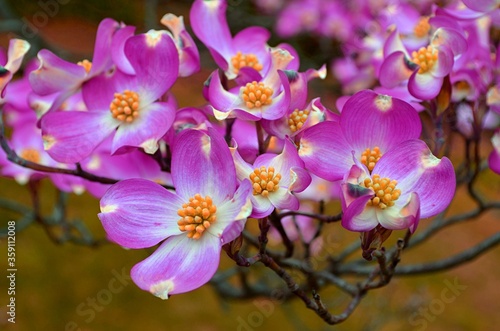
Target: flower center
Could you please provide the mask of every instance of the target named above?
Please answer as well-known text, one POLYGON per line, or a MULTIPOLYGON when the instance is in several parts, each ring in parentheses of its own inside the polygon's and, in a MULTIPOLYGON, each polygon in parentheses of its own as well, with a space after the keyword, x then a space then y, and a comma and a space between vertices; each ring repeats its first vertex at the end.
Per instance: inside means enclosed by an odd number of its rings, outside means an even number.
POLYGON ((262 70, 263 68, 262 64, 260 64, 258 59, 255 55, 250 53, 248 54, 244 54, 243 55, 241 51, 238 51, 236 55, 231 58, 231 62, 233 67, 234 74, 238 74, 240 69, 244 67, 250 67, 258 71, 262 70))
POLYGON ((309 110, 301 110, 295 109, 292 114, 291 113, 288 120, 288 124, 292 132, 296 132, 296 131, 300 130, 306 121, 310 112, 309 110))
POLYGON ((367 147, 363 153, 362 153, 360 161, 365 165, 367 166, 367 167, 370 172, 374 169, 375 164, 378 162, 382 155, 378 146, 377 146, 372 149, 368 148, 367 147))
POLYGON ((126 89, 123 93, 115 93, 114 98, 110 105, 110 110, 113 117, 119 120, 127 123, 131 123, 134 119, 138 117, 139 113, 138 111, 139 107, 139 95, 135 92, 126 89))
POLYGON ((416 37, 421 38, 426 37, 429 32, 431 27, 429 23, 429 17, 422 17, 419 21, 415 26, 414 29, 414 33, 416 37))
POLYGON ((367 178, 363 181, 362 185, 367 188, 371 188, 375 192, 375 196, 366 204, 369 206, 377 206, 382 209, 393 206, 395 201, 399 198, 401 194, 401 190, 395 188, 397 184, 397 180, 391 180, 388 178, 380 178, 380 175, 374 174, 371 179, 367 178))
POLYGON ((262 106, 271 104, 272 100, 273 89, 267 87, 261 82, 257 83, 256 81, 251 82, 253 83, 248 83, 243 87, 240 88, 241 96, 247 107, 250 109, 262 107, 262 106))
POLYGON ((183 204, 181 209, 179 209, 177 213, 181 217, 177 223, 181 231, 187 232, 187 238, 199 239, 207 228, 209 228, 216 220, 216 213, 217 209, 213 202, 211 197, 207 195, 204 199, 200 194, 195 194, 195 196, 189 199, 188 203, 183 204))
POLYGON ((253 195, 261 195, 264 197, 268 197, 269 193, 273 192, 278 190, 279 186, 278 185, 281 179, 281 174, 275 174, 275 170, 274 167, 267 167, 263 166, 255 169, 252 173, 250 173, 249 177, 252 182, 253 186, 253 195))
POLYGON ((438 59, 438 51, 433 46, 429 45, 426 47, 422 47, 417 51, 413 51, 412 54, 413 59, 412 60, 414 63, 420 66, 418 73, 421 74, 429 71, 434 66, 438 59))
POLYGON ((90 71, 92 66, 92 62, 91 62, 86 59, 83 60, 78 62, 77 64, 83 67, 88 74, 90 71))
POLYGON ((34 163, 39 163, 41 159, 40 154, 36 149, 30 148, 26 148, 28 149, 23 149, 21 153, 20 152, 20 157, 28 161, 30 161, 34 163))

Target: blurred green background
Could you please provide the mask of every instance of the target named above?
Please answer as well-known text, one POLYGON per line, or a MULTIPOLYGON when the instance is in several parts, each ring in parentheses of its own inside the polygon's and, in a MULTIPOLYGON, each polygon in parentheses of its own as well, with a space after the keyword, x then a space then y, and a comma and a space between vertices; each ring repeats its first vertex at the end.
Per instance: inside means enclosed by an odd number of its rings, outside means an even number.
MULTIPOLYGON (((6 308, 8 283, 5 276, 0 278, 0 330, 191 330, 200 331, 223 330, 388 330, 497 330, 500 322, 499 308, 500 251, 497 247, 476 260, 446 272, 418 276, 394 278, 387 287, 370 292, 347 321, 335 327, 327 326, 298 300, 282 303, 275 303, 263 313, 253 300, 243 301, 226 300, 219 298, 209 284, 189 294, 178 295, 163 301, 139 289, 126 276, 133 265, 148 256, 150 252, 145 250, 125 250, 111 243, 95 248, 78 246, 71 244, 55 245, 47 236, 39 225, 34 224, 16 235, 16 253, 17 274, 16 283, 16 324, 7 323, 6 308), (438 304, 447 282, 455 281, 467 287, 451 303, 438 304), (425 310, 430 312, 424 329, 422 324, 411 324, 410 319, 415 313, 420 321, 425 310)), ((106 1, 26 1, 0 1, 4 17, 21 17, 17 24, 32 24, 37 30, 29 41, 48 45, 62 51, 71 61, 91 57, 97 23, 107 16, 138 26, 138 32, 154 26, 165 13, 170 12, 184 16, 188 24, 189 1, 140 1, 130 2, 106 1), (57 13, 48 16, 47 23, 36 25, 37 14, 44 10, 39 3, 58 3, 57 13), (10 11, 5 12, 5 4, 10 5, 10 11)), ((424 245, 403 254, 402 264, 436 260, 458 252, 479 242, 500 229, 500 212, 487 212, 480 218, 450 228, 437 234, 424 245)), ((204 70, 190 78, 179 79, 173 90, 181 106, 198 106, 204 103, 200 93, 202 84, 214 66, 207 53, 202 51, 204 70)), ((97 239, 104 238, 104 232, 96 215, 99 211, 99 201, 86 194, 80 196, 70 195, 68 217, 81 219, 89 228, 97 239)), ((8 179, 0 179, 0 197, 13 200, 28 206, 30 202, 27 189, 8 179)), ((332 313, 340 313, 348 303, 348 298, 333 287, 321 291, 323 300, 332 313)), ((329 224, 326 229, 331 235, 330 244, 340 249, 357 238, 356 234, 348 233, 337 224, 329 224)), ((325 106, 333 108, 336 91, 325 95, 324 92, 334 88, 335 82, 330 78, 325 82, 313 82, 311 95, 324 95, 325 106)), ((482 193, 498 198, 500 190, 500 177, 487 170, 482 176, 482 193)), ((241 22, 249 6, 246 1, 230 1, 230 21, 241 22)), ((54 189, 49 182, 43 182, 42 191, 43 210, 48 212, 54 200, 54 189)), ((453 205, 453 212, 467 211, 474 207, 460 191, 453 205)), ((7 243, 3 238, 0 242, 0 265, 6 268, 7 243)), ((0 210, 0 224, 3 228, 16 215, 0 210)), ((6 46, 8 38, 21 35, 10 32, 3 32, 0 41, 6 46)), ((233 264, 223 254, 221 270, 233 264)), ((305 53, 303 63, 316 63, 319 59, 309 59, 305 53)), ((263 270, 262 266, 255 264, 254 269, 263 270)), ((431 221, 423 220, 421 228, 431 221)))

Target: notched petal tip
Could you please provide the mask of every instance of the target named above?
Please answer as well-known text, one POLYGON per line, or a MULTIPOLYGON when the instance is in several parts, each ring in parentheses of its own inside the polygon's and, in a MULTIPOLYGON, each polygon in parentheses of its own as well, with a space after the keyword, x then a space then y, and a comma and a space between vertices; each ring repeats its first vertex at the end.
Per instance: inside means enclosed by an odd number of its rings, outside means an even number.
POLYGON ((116 205, 101 205, 100 207, 101 213, 111 213, 117 210, 118 208, 118 206, 116 205))
POLYGON ((44 135, 42 136, 43 142, 44 150, 48 151, 49 150, 55 145, 57 141, 56 138, 50 135, 44 135))
POLYGON ((170 279, 168 280, 162 281, 158 283, 152 285, 149 290, 152 294, 166 301, 169 297, 169 293, 173 292, 174 286, 174 282, 170 279))
POLYGON ((392 108, 392 97, 387 95, 379 94, 375 99, 375 104, 378 109, 383 112, 384 112, 392 108))
POLYGON ((158 144, 156 139, 152 138, 143 142, 139 147, 143 148, 144 150, 147 154, 154 154, 158 149, 158 144))
POLYGON ((147 46, 153 48, 161 41, 163 35, 169 35, 165 32, 167 31, 157 30, 150 30, 145 34, 146 42, 147 46))

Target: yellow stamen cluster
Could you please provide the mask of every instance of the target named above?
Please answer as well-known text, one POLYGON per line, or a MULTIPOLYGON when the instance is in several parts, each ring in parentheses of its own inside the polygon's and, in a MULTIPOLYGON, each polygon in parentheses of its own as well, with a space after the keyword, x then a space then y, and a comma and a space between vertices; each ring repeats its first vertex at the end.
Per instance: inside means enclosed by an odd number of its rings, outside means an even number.
POLYGON ((429 32, 431 27, 429 23, 429 17, 422 17, 419 21, 415 26, 414 29, 414 33, 416 37, 421 38, 422 38, 428 35, 429 32))
POLYGON ((372 149, 368 148, 367 147, 363 153, 362 153, 360 161, 365 165, 366 165, 369 171, 371 172, 374 168, 376 163, 378 162, 382 155, 378 146, 377 146, 372 149))
POLYGON ((306 121, 310 112, 309 110, 301 110, 295 109, 292 114, 291 113, 288 120, 288 124, 292 132, 296 132, 296 131, 300 130, 306 121))
POLYGON ((40 163, 41 157, 40 158, 40 154, 36 149, 30 148, 26 148, 25 150, 24 148, 20 154, 20 157, 28 161, 30 161, 36 163, 40 163))
POLYGON ((83 67, 88 74, 90 71, 92 66, 92 62, 91 62, 86 59, 83 60, 78 62, 77 64, 83 67))
POLYGON ((189 199, 189 203, 183 204, 181 209, 179 209, 177 213, 181 217, 177 223, 181 231, 187 232, 187 238, 199 239, 207 228, 209 228, 216 220, 216 213, 217 209, 209 195, 204 198, 199 194, 196 194, 195 196, 189 199))
POLYGON ((127 123, 131 123, 134 119, 138 117, 139 113, 138 111, 139 107, 139 95, 135 92, 126 89, 123 93, 115 93, 114 98, 110 105, 110 110, 114 118, 127 123))
POLYGON ((365 179, 362 184, 364 187, 373 189, 376 195, 366 204, 369 206, 377 206, 382 209, 385 209, 394 205, 394 201, 398 199, 401 194, 401 190, 395 188, 397 184, 397 180, 391 180, 388 178, 381 178, 376 174, 372 176, 372 179, 368 178, 365 179))
POLYGON ((421 74, 426 72, 432 69, 438 59, 438 53, 437 49, 430 45, 426 47, 422 47, 417 51, 412 51, 412 61, 416 64, 420 66, 418 73, 421 74))
POLYGON ((253 185, 253 195, 261 195, 264 197, 268 197, 271 192, 277 191, 279 187, 278 185, 282 177, 280 173, 275 174, 275 170, 274 167, 269 167, 261 166, 260 168, 256 168, 252 173, 250 173, 249 177, 253 185))
POLYGON ((243 55, 241 51, 238 51, 236 55, 231 58, 231 62, 233 67, 234 74, 238 74, 240 69, 244 67, 250 67, 256 70, 257 71, 259 71, 263 69, 263 65, 259 63, 258 57, 253 54, 249 53, 250 54, 244 54, 243 55))
POLYGON ((271 96, 273 95, 273 89, 266 87, 262 82, 256 83, 258 82, 254 81, 240 88, 241 96, 246 105, 249 109, 258 108, 267 105, 271 104, 272 100, 271 96))

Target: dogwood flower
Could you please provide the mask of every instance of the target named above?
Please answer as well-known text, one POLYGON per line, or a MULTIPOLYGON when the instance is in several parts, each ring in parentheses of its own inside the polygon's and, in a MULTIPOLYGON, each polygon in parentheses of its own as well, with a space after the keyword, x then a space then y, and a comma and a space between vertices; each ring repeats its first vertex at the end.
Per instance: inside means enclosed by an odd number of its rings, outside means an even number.
POLYGON ((232 151, 238 179, 242 181, 249 179, 252 182, 253 194, 251 198, 253 209, 251 217, 260 218, 267 216, 276 208, 282 209, 297 210, 299 207, 299 199, 292 194, 294 192, 300 192, 307 188, 311 181, 311 177, 307 171, 303 168, 303 162, 298 156, 295 145, 290 140, 285 140, 285 144, 282 153, 278 154, 267 153, 259 156, 252 165, 245 162, 238 152, 237 148, 232 148, 232 151))
POLYGON ((342 179, 353 165, 352 152, 359 161, 363 163, 371 170, 383 154, 387 152, 405 140, 419 138, 421 130, 421 123, 417 111, 409 104, 399 99, 376 93, 370 90, 364 90, 352 96, 344 105, 338 121, 325 121, 317 124, 305 130, 300 141, 299 155, 305 163, 306 168, 314 174, 331 181, 342 179))
POLYGON ((105 74, 95 77, 84 85, 82 94, 89 111, 63 111, 47 113, 41 120, 41 125, 45 148, 52 157, 59 162, 70 163, 78 162, 90 155, 95 148, 109 136, 114 133, 111 153, 116 153, 119 149, 126 150, 131 147, 143 148, 150 155, 158 149, 157 143, 169 129, 175 117, 175 110, 169 102, 156 102, 173 84, 178 77, 179 63, 178 52, 170 36, 165 32, 152 30, 148 33, 130 37, 126 42, 124 51, 135 71, 136 75, 128 75, 117 69, 111 74, 105 74))
POLYGON ((235 239, 240 234, 251 211, 250 195, 252 187, 248 180, 242 181, 238 188, 235 169, 229 149, 222 136, 209 127, 208 134, 200 130, 190 129, 181 132, 173 147, 172 164, 172 180, 176 190, 174 194, 157 184, 143 179, 132 179, 121 181, 110 188, 100 201, 101 213, 98 215, 110 240, 128 248, 142 248, 151 247, 162 242, 158 249, 148 258, 134 266, 131 272, 132 279, 139 287, 163 299, 167 299, 169 295, 187 292, 197 288, 208 282, 217 269, 222 245, 235 239))
POLYGON ((450 160, 445 157, 439 159, 433 155, 425 143, 421 140, 413 139, 402 143, 382 156, 371 172, 360 162, 354 157, 355 163, 345 177, 341 184, 341 198, 343 214, 342 224, 347 230, 362 232, 370 231, 380 224, 385 229, 394 230, 409 229, 414 232, 420 219, 433 216, 444 210, 450 203, 454 195, 456 184, 454 169, 450 160))

